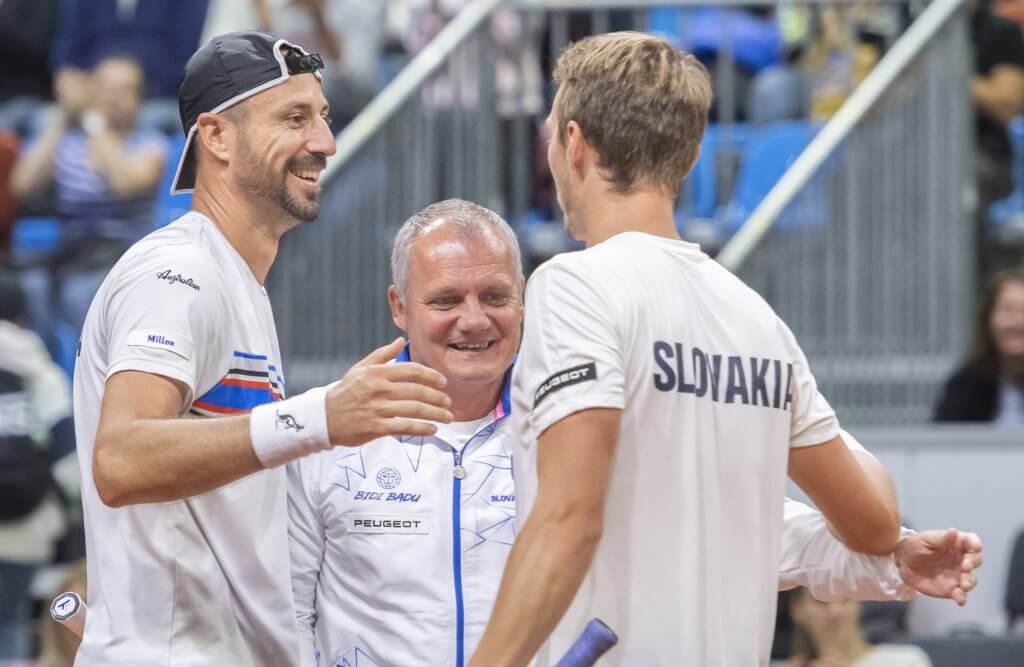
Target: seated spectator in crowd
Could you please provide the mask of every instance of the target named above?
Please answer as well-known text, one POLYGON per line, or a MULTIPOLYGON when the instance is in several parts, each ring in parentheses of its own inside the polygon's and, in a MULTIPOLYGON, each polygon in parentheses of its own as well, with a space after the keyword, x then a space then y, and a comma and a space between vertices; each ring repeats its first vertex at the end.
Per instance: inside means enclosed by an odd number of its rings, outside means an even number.
POLYGON ((50 67, 50 49, 56 32, 59 0, 3 0, 0 4, 0 131, 10 130, 21 136, 31 133, 35 126, 34 120, 40 104, 51 100, 52 78, 50 67))
POLYGON ((1017 269, 1000 272, 993 278, 983 295, 975 328, 973 349, 970 358, 948 380, 934 412, 935 422, 993 422, 1003 424, 1024 424, 1024 270, 1017 269))
POLYGON ((1024 29, 1024 0, 996 0, 993 4, 994 13, 1018 23, 1024 29))
POLYGON ((36 324, 47 330, 57 316, 79 331, 92 298, 110 267, 130 245, 151 230, 155 192, 163 172, 166 156, 166 139, 161 135, 135 127, 144 84, 142 71, 135 61, 118 56, 102 60, 90 76, 66 70, 57 76, 56 93, 61 109, 45 132, 16 164, 11 182, 16 196, 23 201, 54 188, 56 213, 62 224, 63 240, 49 270, 36 269, 25 277, 26 288, 32 293, 33 317, 44 321, 36 324))
POLYGON ((992 0, 969 0, 964 4, 971 9, 970 29, 975 74, 971 82, 971 97, 976 115, 976 148, 974 160, 978 193, 977 215, 978 235, 978 278, 983 285, 994 271, 1019 263, 1021 256, 1019 249, 998 248, 987 236, 988 211, 992 203, 1007 196, 1012 190, 1012 149, 1007 133, 1007 126, 1012 118, 1024 112, 1024 39, 1020 25, 1011 20, 994 14, 991 9, 992 0))
POLYGON ((931 663, 926 653, 917 646, 889 644, 872 645, 865 640, 860 624, 861 603, 851 600, 827 603, 818 601, 804 588, 798 588, 789 593, 789 610, 794 626, 789 667, 930 667, 931 663))
POLYGON ((810 99, 810 117, 815 120, 824 120, 832 116, 842 105, 853 91, 868 74, 880 57, 880 50, 877 41, 866 39, 853 15, 854 7, 838 6, 817 7, 814 35, 803 54, 802 65, 807 81, 810 99))
POLYGON ((53 560, 58 540, 67 529, 66 514, 62 508, 61 497, 74 498, 78 493, 78 471, 71 414, 70 388, 65 375, 49 356, 42 342, 27 326, 26 298, 14 273, 0 273, 0 661, 23 659, 30 655, 31 605, 30 586, 37 570, 53 560))
POLYGON ((167 133, 179 131, 180 125, 176 100, 186 61, 197 48, 209 0, 176 0, 172 2, 158 2, 139 0, 63 0, 57 37, 51 56, 53 69, 58 73, 68 70, 88 71, 112 54, 129 55, 141 65, 146 83, 146 103, 140 114, 139 126, 160 129, 167 133))

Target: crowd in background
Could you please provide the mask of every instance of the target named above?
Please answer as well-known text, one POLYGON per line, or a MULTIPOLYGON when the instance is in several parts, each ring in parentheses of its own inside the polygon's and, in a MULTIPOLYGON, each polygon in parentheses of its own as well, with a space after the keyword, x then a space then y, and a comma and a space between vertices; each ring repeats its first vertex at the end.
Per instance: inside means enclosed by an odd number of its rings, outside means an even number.
MULTIPOLYGON (((327 64, 325 87, 337 131, 350 120, 467 4, 467 0, 179 0, 172 2, 125 0, 0 0, 0 311, 0 411, 16 399, 46 404, 20 432, 0 427, 0 451, 14 447, 9 442, 29 440, 43 445, 41 495, 0 511, 0 660, 42 654, 37 665, 68 665, 74 646, 50 625, 40 634, 31 630, 31 601, 52 590, 56 582, 23 585, 57 558, 65 586, 81 586, 83 547, 76 540, 76 467, 69 435, 69 371, 74 356, 61 341, 76 339, 95 291, 121 253, 156 225, 165 224, 156 207, 180 156, 169 153, 170 139, 181 134, 176 95, 186 59, 211 35, 259 26, 321 54, 327 64), (12 233, 19 218, 48 216, 58 220, 59 240, 44 250, 12 248, 12 233)), ((715 8, 651 10, 647 23, 699 56, 717 78, 721 54, 728 48, 735 65, 725 80, 716 80, 718 102, 712 121, 760 124, 786 120, 824 121, 835 112, 902 33, 923 3, 862 2, 847 5, 789 6, 747 10, 715 8)), ((935 420, 1024 424, 1024 274, 1021 269, 1021 240, 989 224, 989 207, 1024 186, 1013 180, 1014 155, 1021 159, 1008 127, 1024 110, 1024 2, 968 0, 975 72, 970 91, 977 117, 978 277, 990 286, 980 298, 974 348, 940 393, 935 420)), ((502 9, 493 16, 492 33, 507 62, 498 63, 498 101, 503 115, 531 117, 530 140, 542 156, 545 137, 541 122, 549 102, 550 32, 536 17, 502 9)), ((820 664, 821 652, 836 652, 822 633, 822 611, 799 595, 791 601, 792 618, 802 629, 793 664, 820 664)), ((532 166, 529 205, 535 217, 558 208, 542 157, 532 166)), ((842 608, 843 650, 866 655, 869 647, 856 628, 857 607, 842 608)), ((5 451, 0 456, 1 504, 8 503, 12 464, 30 465, 5 451)), ((570 40, 594 30, 587 15, 570 16, 570 40)), ((608 29, 634 27, 632 12, 610 12, 608 29)), ((876 664, 851 660, 826 664, 876 664)))

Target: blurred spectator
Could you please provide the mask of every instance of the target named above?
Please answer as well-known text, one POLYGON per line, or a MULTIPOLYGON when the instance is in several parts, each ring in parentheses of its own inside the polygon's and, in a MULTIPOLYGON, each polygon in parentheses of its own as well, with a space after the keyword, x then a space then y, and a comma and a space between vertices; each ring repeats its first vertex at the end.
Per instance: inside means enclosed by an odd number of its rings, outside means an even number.
POLYGON ((258 29, 266 30, 288 41, 301 44, 311 52, 319 53, 325 62, 324 92, 331 107, 331 114, 337 130, 343 127, 371 100, 377 89, 378 67, 385 28, 386 2, 354 0, 211 0, 202 36, 203 44, 216 35, 239 30, 258 29))
POLYGON ((0 272, 0 601, 0 660, 28 658, 30 637, 30 585, 37 570, 53 560, 57 540, 66 530, 66 517, 59 498, 75 498, 78 493, 78 468, 75 456, 69 385, 63 371, 50 359, 41 340, 27 328, 27 310, 24 295, 15 274, 0 272))
POLYGON ((754 77, 747 99, 747 117, 751 122, 760 124, 783 120, 809 118, 822 121, 834 114, 897 38, 909 18, 904 13, 906 8, 872 0, 860 0, 849 5, 808 6, 786 5, 778 9, 778 21, 782 39, 783 62, 763 69, 754 77))
POLYGON ((802 65, 807 77, 810 100, 811 118, 815 120, 823 120, 832 116, 842 105, 855 88, 867 75, 880 58, 881 51, 875 39, 866 40, 854 13, 857 6, 829 6, 816 7, 817 26, 814 30, 814 37, 807 47, 802 60, 802 65))
POLYGON ((56 32, 59 0, 3 0, 0 4, 0 131, 11 130, 23 137, 34 129, 33 117, 37 114, 40 103, 51 100, 52 78, 50 67, 50 49, 56 32))
POLYGON ((993 6, 994 13, 1016 22, 1024 28, 1024 0, 997 0, 993 6))
POLYGON ((135 128, 143 85, 142 71, 134 61, 117 55, 102 60, 90 76, 64 69, 57 75, 56 92, 61 110, 41 137, 17 162, 11 181, 15 194, 21 201, 40 196, 55 187, 54 203, 63 229, 62 243, 49 270, 37 269, 25 275, 26 288, 31 292, 34 319, 41 328, 51 330, 56 316, 79 331, 92 298, 102 279, 122 252, 151 229, 156 188, 165 166, 166 139, 160 134, 135 128))
POLYGON ((948 379, 934 412, 934 420, 941 422, 993 422, 1003 424, 1024 424, 1024 271, 1018 269, 1000 272, 994 276, 983 295, 975 328, 973 348, 969 360, 948 379))
POLYGON ((924 651, 917 646, 889 644, 872 645, 865 640, 860 625, 860 603, 855 601, 826 603, 815 600, 805 588, 797 588, 789 594, 789 610, 794 626, 789 667, 930 667, 931 663, 924 651))
POLYGON ((209 0, 177 0, 170 2, 135 0, 63 0, 57 40, 52 55, 54 69, 58 73, 68 70, 88 71, 110 55, 129 55, 141 65, 144 75, 147 102, 140 115, 140 126, 159 129, 167 133, 178 132, 180 127, 176 98, 187 60, 197 48, 209 0))
POLYGON ((1007 134, 1007 126, 1013 117, 1024 112, 1024 37, 1018 24, 991 12, 991 0, 967 0, 966 4, 971 10, 971 35, 974 54, 975 75, 971 83, 971 95, 976 113, 976 141, 975 162, 978 197, 977 221, 978 227, 978 274, 980 283, 984 284, 993 271, 1011 266, 1020 260, 1020 252, 1012 250, 1008 253, 991 242, 986 233, 989 208, 994 201, 1004 198, 1012 191, 1012 150, 1007 134))

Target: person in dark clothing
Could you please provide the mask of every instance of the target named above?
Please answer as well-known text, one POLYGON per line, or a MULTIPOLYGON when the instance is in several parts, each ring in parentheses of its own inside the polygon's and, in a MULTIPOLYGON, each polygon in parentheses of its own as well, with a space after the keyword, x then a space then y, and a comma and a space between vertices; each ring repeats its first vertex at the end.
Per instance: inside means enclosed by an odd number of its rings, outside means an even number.
POLYGON ((42 341, 29 329, 26 298, 14 273, 0 268, 0 602, 0 664, 29 657, 31 653, 31 583, 37 571, 55 558, 59 539, 67 532, 78 502, 80 485, 71 412, 71 387, 64 373, 50 357, 42 341))
POLYGON ((976 126, 978 148, 986 154, 1008 164, 1011 154, 1011 148, 1006 131, 1009 121, 1024 110, 1024 36, 1018 23, 992 13, 988 7, 990 3, 981 0, 971 19, 971 31, 974 54, 975 75, 971 84, 972 98, 977 115, 976 126))
POLYGON ((983 296, 976 325, 974 346, 969 359, 948 379, 934 412, 934 420, 940 422, 992 422, 1004 424, 1024 424, 1024 269, 1001 271, 992 280, 983 296))
POLYGON ((57 28, 58 0, 3 0, 0 4, 0 130, 11 130, 22 138, 34 130, 33 119, 41 103, 52 100, 52 74, 50 68, 49 53, 57 28))
POLYGON ((185 63, 198 46, 208 0, 180 0, 176 2, 153 2, 105 0, 64 0, 60 31, 52 57, 56 71, 66 67, 83 71, 90 70, 104 58, 113 54, 131 56, 140 63, 144 72, 147 98, 175 98, 184 73, 185 63))
POLYGON ((1024 112, 1024 37, 1019 24, 991 12, 991 0, 971 0, 968 4, 972 9, 970 25, 975 72, 971 82, 971 97, 976 116, 976 140, 975 163, 978 194, 977 222, 978 226, 978 270, 979 284, 985 284, 994 271, 1017 264, 1021 258, 1019 248, 1003 248, 987 232, 988 211, 992 203, 1007 196, 1012 190, 1011 167, 1011 147, 1007 134, 1007 126, 1012 118, 1024 112))

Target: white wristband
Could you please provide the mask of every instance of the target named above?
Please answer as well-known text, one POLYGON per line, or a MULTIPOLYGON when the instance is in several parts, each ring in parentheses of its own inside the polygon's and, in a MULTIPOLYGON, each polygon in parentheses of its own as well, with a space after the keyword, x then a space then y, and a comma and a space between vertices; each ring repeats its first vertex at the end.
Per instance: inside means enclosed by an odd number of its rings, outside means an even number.
POLYGON ((257 457, 266 468, 276 467, 298 458, 329 448, 326 408, 327 387, 318 387, 286 400, 264 404, 253 409, 250 414, 250 434, 252 447, 257 457))

